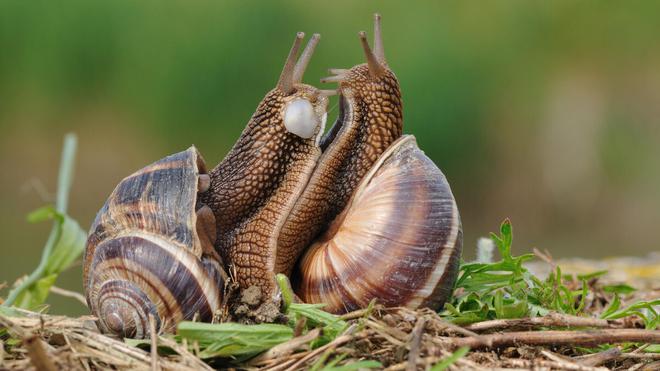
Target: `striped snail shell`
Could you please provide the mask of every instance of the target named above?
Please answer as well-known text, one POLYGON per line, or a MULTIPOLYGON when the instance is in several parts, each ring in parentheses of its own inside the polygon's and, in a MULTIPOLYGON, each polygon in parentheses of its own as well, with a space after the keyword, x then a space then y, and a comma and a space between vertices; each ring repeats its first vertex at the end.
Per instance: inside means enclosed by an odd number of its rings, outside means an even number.
POLYGON ((221 303, 221 290, 226 277, 212 245, 215 239, 215 221, 208 207, 197 203, 198 191, 204 192, 210 185, 203 160, 195 148, 191 147, 187 150, 167 157, 140 170, 120 182, 99 212, 90 230, 85 253, 83 279, 88 304, 102 331, 125 337, 143 338, 149 336, 150 320, 152 315, 158 331, 171 331, 179 321, 192 319, 197 314, 202 321, 210 321, 221 303))
POLYGON ((405 135, 390 146, 360 183, 344 211, 333 222, 324 234, 308 248, 298 267, 299 271, 293 281, 298 295, 305 302, 326 304, 325 310, 336 313, 349 311, 366 307, 373 298, 386 306, 429 307, 438 310, 450 295, 456 278, 462 242, 461 222, 456 204, 447 180, 438 167, 419 149, 413 136, 405 135))

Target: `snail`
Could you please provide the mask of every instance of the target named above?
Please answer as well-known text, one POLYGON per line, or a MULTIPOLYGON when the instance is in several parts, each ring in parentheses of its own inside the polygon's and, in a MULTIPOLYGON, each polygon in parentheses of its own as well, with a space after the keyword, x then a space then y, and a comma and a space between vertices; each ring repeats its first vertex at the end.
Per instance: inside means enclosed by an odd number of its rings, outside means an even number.
POLYGON ((142 338, 148 336, 151 316, 158 330, 169 331, 181 320, 190 319, 198 313, 200 320, 210 321, 222 302, 221 291, 226 275, 214 249, 215 225, 213 214, 208 207, 197 202, 197 193, 205 191, 210 185, 203 160, 195 148, 187 150, 167 157, 148 166, 123 179, 111 194, 93 222, 87 242, 84 258, 83 279, 88 306, 99 319, 99 326, 102 331, 126 337, 142 338))
MULTIPOLYGON (((413 136, 402 134, 403 117, 399 82, 385 60, 379 16, 374 17, 374 50, 369 47, 364 31, 359 34, 367 62, 348 69, 331 69, 332 76, 322 81, 340 83, 337 90, 320 90, 301 81, 320 36, 315 34, 297 59, 304 34, 297 34, 276 87, 265 95, 234 147, 217 166, 207 173, 195 148, 159 161, 121 182, 100 212, 91 230, 86 252, 84 277, 87 296, 92 312, 100 318, 101 330, 138 337, 149 333, 144 321, 148 314, 155 316, 161 330, 171 330, 171 324, 200 312, 200 320, 208 320, 206 308, 217 309, 223 285, 227 280, 226 271, 242 290, 259 287, 266 302, 279 304, 281 296, 274 275, 281 272, 290 277, 296 295, 304 302, 325 303, 327 311, 339 313, 366 306, 373 298, 389 306, 440 308, 452 292, 462 245, 462 229, 458 209, 446 178, 437 166, 419 149, 413 136), (210 292, 197 290, 193 295, 201 295, 195 306, 183 307, 177 297, 175 314, 167 304, 174 304, 153 294, 157 286, 141 287, 148 283, 141 277, 121 273, 123 281, 105 272, 109 260, 122 258, 105 252, 109 246, 121 245, 123 254, 133 260, 133 251, 145 250, 143 241, 169 243, 168 253, 176 248, 189 258, 186 267, 201 274, 179 277, 194 286, 205 282, 210 292), (331 129, 325 134, 328 96, 339 93, 340 113, 331 129), (183 173, 177 182, 148 174, 177 168, 183 173), (123 200, 132 179, 141 179, 139 196, 123 200), (178 203, 188 213, 170 213, 178 203), (191 237, 180 243, 180 231, 188 231, 191 237), (180 226, 173 234, 169 224, 180 226)), ((154 262, 140 262, 150 267, 154 262)))
POLYGON ((401 96, 398 81, 385 60, 380 21, 377 13, 374 17, 374 51, 370 49, 364 32, 358 33, 367 61, 348 70, 330 69, 334 75, 323 81, 339 83, 341 109, 339 117, 321 143, 323 153, 311 178, 280 233, 276 271, 290 274, 295 269, 292 280, 295 293, 305 302, 325 303, 325 311, 341 313, 367 306, 373 298, 388 306, 427 307, 439 310, 450 295, 457 275, 462 243, 462 229, 458 209, 446 178, 434 163, 418 148, 414 136, 401 136, 403 120, 401 96), (295 264, 302 251, 305 255, 295 264))

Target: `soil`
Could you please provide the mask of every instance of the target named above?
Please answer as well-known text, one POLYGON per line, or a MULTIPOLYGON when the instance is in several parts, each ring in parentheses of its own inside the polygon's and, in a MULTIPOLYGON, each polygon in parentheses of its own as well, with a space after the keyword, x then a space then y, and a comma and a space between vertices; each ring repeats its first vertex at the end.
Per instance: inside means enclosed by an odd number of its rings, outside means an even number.
POLYGON ((229 299, 229 319, 234 322, 245 324, 270 323, 287 323, 287 318, 281 311, 281 304, 279 301, 275 302, 265 299, 260 288, 256 286, 251 286, 239 293, 235 290, 232 298, 229 299))

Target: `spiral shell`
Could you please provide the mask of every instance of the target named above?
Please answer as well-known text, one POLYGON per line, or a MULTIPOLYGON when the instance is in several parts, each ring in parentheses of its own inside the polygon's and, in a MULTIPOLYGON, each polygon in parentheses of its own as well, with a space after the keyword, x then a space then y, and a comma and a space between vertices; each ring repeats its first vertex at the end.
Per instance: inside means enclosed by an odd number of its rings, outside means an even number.
POLYGON ((326 303, 325 311, 340 313, 366 307, 373 298, 387 306, 395 306, 440 308, 451 294, 457 272, 462 243, 462 231, 459 213, 447 180, 438 167, 418 148, 414 136, 406 135, 395 142, 379 159, 361 182, 346 208, 335 220, 323 236, 311 245, 303 257, 293 280, 296 292, 303 301, 311 303, 326 303))
MULTIPOLYGON (((153 316, 158 331, 171 331, 179 321, 190 319, 197 313, 201 321, 210 321, 216 309, 220 307, 224 274, 220 262, 207 252, 208 235, 200 236, 197 210, 204 206, 197 204, 197 188, 209 186, 200 183, 200 175, 206 172, 203 160, 195 148, 191 147, 187 150, 167 157, 148 166, 121 181, 98 214, 91 228, 85 253, 83 278, 87 301, 93 314, 98 317, 100 330, 126 337, 144 338, 149 335, 149 317, 153 316)), ((203 177, 202 183, 209 178, 203 177)))

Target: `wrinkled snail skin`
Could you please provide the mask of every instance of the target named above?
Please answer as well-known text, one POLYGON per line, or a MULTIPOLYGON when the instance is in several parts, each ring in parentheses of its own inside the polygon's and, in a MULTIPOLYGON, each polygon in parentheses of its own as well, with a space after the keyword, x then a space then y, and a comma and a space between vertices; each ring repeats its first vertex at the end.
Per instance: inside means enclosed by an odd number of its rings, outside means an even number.
POLYGON ((211 227, 201 225, 209 222, 208 216, 197 218, 209 209, 197 201, 198 187, 204 189, 207 177, 203 161, 195 148, 169 156, 138 171, 120 182, 99 212, 91 228, 85 252, 83 278, 87 301, 92 313, 98 318, 100 330, 124 337, 142 338, 149 336, 149 316, 153 316, 158 331, 171 331, 179 321, 192 319, 196 314, 201 321, 210 321, 222 302, 221 291, 226 277, 220 262, 216 259, 212 244, 214 237, 205 235, 203 231, 211 227))
POLYGON ((324 309, 334 313, 341 313, 366 307, 373 298, 387 306, 426 307, 440 309, 451 293, 456 276, 462 245, 462 230, 458 210, 446 178, 434 163, 419 149, 413 136, 406 135, 393 144, 380 158, 358 186, 347 207, 321 238, 314 242, 305 253, 293 278, 294 290, 305 303, 327 303, 324 309))
POLYGON ((311 86, 299 82, 318 39, 318 34, 313 37, 296 64, 296 54, 302 38, 300 33, 293 46, 277 87, 268 93, 260 104, 235 145, 221 163, 210 172, 212 188, 203 195, 203 202, 209 205, 215 214, 217 231, 216 248, 242 289, 252 286, 260 287, 265 295, 276 296, 277 292, 274 277, 274 263, 277 246, 276 234, 311 175, 320 154, 319 143, 324 128, 328 99, 323 92, 311 86))
POLYGON ((372 52, 369 48, 363 33, 360 34, 368 63, 358 65, 348 70, 330 70, 335 75, 324 80, 330 82, 339 82, 340 102, 340 111, 338 119, 321 141, 322 154, 312 176, 288 217, 278 237, 278 247, 275 271, 290 274, 297 260, 305 249, 344 208, 359 183, 384 151, 401 136, 403 120, 401 95, 397 78, 387 65, 382 48, 379 19, 376 19, 375 45, 379 47, 372 52))

